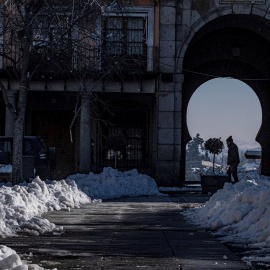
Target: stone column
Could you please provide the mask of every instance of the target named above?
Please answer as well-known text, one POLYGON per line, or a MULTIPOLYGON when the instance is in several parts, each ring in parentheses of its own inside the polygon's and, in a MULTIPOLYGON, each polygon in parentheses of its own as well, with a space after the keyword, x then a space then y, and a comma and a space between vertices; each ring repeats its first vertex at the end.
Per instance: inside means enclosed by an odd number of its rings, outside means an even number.
POLYGON ((161 1, 160 14, 160 70, 161 74, 160 78, 157 102, 157 149, 156 180, 159 186, 176 186, 178 181, 179 169, 179 158, 177 153, 179 153, 178 149, 176 149, 180 143, 181 134, 178 128, 178 124, 175 120, 176 114, 176 108, 180 102, 178 97, 175 92, 174 82, 175 62, 175 41, 176 37, 175 33, 176 15, 176 11, 175 4, 170 1, 161 1))
MULTIPOLYGON (((6 108, 5 125, 5 136, 13 136, 14 128, 14 120, 8 109, 6 108)), ((13 107, 14 108, 16 108, 16 92, 11 91, 7 91, 7 96, 9 101, 13 107)))
POLYGON ((182 85, 184 81, 184 77, 183 74, 175 74, 174 77, 174 157, 175 167, 177 178, 175 183, 176 187, 181 185, 181 181, 180 177, 181 173, 181 163, 183 158, 181 154, 182 140, 182 85))
POLYGON ((90 113, 90 98, 87 96, 83 96, 82 99, 81 107, 80 124, 80 145, 79 149, 80 153, 79 169, 80 173, 88 173, 90 172, 91 164, 91 133, 90 124, 91 120, 90 113))

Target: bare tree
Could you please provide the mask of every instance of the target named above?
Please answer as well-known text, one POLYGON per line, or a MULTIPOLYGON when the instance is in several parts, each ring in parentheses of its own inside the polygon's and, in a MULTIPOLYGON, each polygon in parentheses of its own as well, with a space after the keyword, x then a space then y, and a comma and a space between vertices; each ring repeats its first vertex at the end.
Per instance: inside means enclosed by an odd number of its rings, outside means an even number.
MULTIPOLYGON (((121 1, 104 1, 103 6, 96 0, 6 0, 0 10, 0 55, 3 60, 3 65, 8 72, 8 77, 18 83, 18 99, 15 105, 10 103, 7 94, 6 84, 0 80, 0 84, 5 104, 14 120, 13 161, 12 180, 14 185, 22 181, 22 151, 26 105, 29 88, 33 79, 37 80, 46 81, 54 79, 55 73, 62 78, 71 79, 76 83, 79 96, 86 95, 91 96, 102 80, 115 78, 123 79, 127 68, 137 72, 144 69, 147 61, 146 56, 146 49, 141 42, 146 31, 144 19, 136 20, 132 17, 128 18, 129 31, 124 34, 122 25, 127 23, 123 16, 112 18, 106 15, 113 10, 118 12, 124 12, 121 1), (136 34, 141 39, 136 40, 136 34), (134 41, 130 46, 130 39, 134 41)), ((80 105, 75 110, 74 119, 71 124, 71 128, 80 111, 80 105)))
POLYGON ((95 30, 90 25, 97 25, 92 22, 101 11, 99 4, 94 0, 80 1, 71 0, 61 1, 39 0, 6 0, 1 8, 1 17, 2 21, 0 37, 3 41, 1 45, 0 54, 3 59, 3 64, 9 72, 9 77, 18 83, 18 100, 16 106, 11 105, 7 97, 7 90, 3 81, 0 81, 0 85, 6 106, 10 112, 14 120, 13 149, 13 161, 12 180, 14 185, 22 181, 22 150, 25 114, 28 93, 30 83, 33 78, 48 79, 56 72, 61 75, 70 75, 72 71, 82 70, 82 68, 87 66, 84 55, 94 58, 94 45, 89 32, 95 30), (88 23, 88 28, 84 27, 88 23))
POLYGON ((19 94, 16 108, 8 102, 6 91, 4 84, 1 81, 1 87, 5 103, 11 114, 14 120, 13 170, 13 184, 18 183, 22 178, 22 148, 23 132, 25 113, 30 76, 29 71, 29 64, 33 31, 32 25, 37 15, 40 11, 45 1, 15 1, 6 1, 3 7, 1 16, 2 20, 2 36, 4 40, 1 52, 1 56, 5 59, 6 66, 12 67, 11 73, 13 78, 19 83, 19 94))

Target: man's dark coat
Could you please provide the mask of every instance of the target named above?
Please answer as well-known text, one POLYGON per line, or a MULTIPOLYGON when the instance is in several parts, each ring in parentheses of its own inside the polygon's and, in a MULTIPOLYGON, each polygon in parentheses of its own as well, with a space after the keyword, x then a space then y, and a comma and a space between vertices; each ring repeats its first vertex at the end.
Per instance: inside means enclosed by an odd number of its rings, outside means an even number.
POLYGON ((237 166, 240 162, 239 154, 237 145, 235 143, 231 142, 228 146, 228 160, 227 165, 235 165, 237 166))

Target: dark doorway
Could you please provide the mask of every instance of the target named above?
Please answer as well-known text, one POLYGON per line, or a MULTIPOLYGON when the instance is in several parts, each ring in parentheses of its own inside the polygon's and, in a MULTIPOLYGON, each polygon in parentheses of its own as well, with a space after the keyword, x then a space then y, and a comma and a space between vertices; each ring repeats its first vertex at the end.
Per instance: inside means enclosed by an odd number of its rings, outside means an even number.
POLYGON ((60 179, 65 178, 69 175, 74 174, 75 170, 75 144, 71 143, 69 131, 69 127, 71 122, 73 118, 73 113, 70 111, 65 111, 33 110, 32 113, 32 134, 40 136, 45 140, 49 147, 56 147, 56 168, 50 176, 51 180, 56 179, 60 179))

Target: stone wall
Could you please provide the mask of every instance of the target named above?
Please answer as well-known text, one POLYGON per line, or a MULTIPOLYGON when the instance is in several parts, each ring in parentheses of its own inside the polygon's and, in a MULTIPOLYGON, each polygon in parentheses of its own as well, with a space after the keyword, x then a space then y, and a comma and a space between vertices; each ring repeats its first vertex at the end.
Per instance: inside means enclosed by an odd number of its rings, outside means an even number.
MULTIPOLYGON (((170 1, 160 0, 160 32, 159 36, 160 42, 160 56, 159 60, 160 66, 160 77, 157 95, 157 135, 156 180, 159 185, 174 186, 181 185, 184 180, 179 177, 185 175, 179 171, 185 169, 185 155, 183 155, 184 147, 181 143, 181 136, 187 133, 186 128, 186 118, 184 124, 182 117, 187 114, 182 111, 183 106, 182 101, 182 97, 184 92, 183 83, 185 79, 183 73, 183 65, 186 53, 190 43, 197 32, 204 26, 218 18, 228 15, 235 14, 248 15, 262 17, 269 20, 270 16, 269 10, 270 0, 254 2, 250 1, 231 1, 211 0, 207 1, 203 0, 192 0, 170 1)), ((184 108, 187 108, 186 103, 184 108)))

